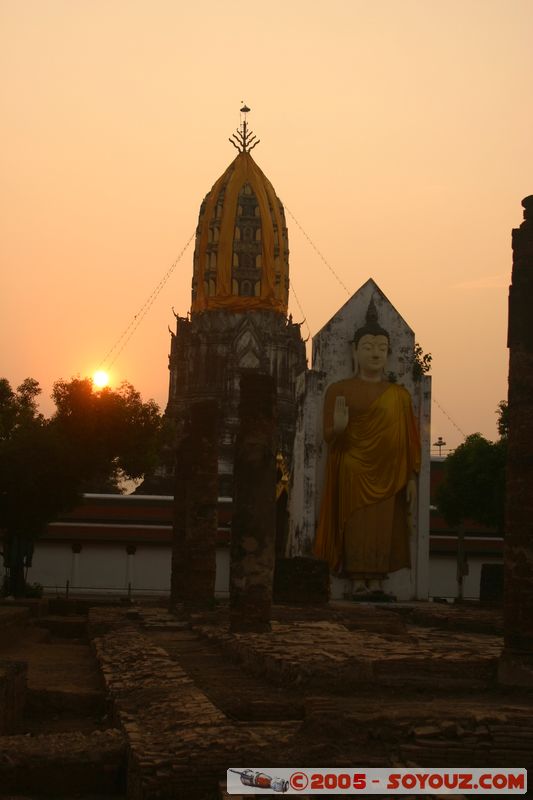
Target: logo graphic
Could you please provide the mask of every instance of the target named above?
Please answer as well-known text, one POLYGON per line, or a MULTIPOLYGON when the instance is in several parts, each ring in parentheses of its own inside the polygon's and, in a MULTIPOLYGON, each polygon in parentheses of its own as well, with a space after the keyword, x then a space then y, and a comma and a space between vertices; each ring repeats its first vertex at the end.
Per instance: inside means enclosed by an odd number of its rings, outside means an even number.
POLYGON ((260 789, 265 789, 270 791, 284 793, 288 791, 289 785, 289 781, 282 778, 272 777, 266 774, 251 769, 247 769, 243 771, 239 771, 234 769, 230 769, 227 771, 238 774, 243 785, 250 786, 260 789))

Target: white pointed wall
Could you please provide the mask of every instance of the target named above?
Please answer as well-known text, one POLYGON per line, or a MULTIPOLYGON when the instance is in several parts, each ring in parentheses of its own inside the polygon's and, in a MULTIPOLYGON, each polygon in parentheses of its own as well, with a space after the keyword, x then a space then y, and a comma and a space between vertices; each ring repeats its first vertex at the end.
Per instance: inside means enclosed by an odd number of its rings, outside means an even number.
MULTIPOLYGON (((411 570, 403 569, 390 575, 382 587, 402 601, 428 598, 429 558, 429 484, 431 379, 427 376, 418 381, 413 380, 412 370, 415 334, 373 280, 369 279, 313 338, 312 369, 300 376, 298 388, 299 393, 298 416, 295 443, 290 511, 290 555, 311 554, 320 507, 327 451, 322 432, 323 397, 329 384, 352 376, 354 372, 351 343, 356 330, 364 325, 369 302, 373 298, 377 309, 379 324, 389 332, 392 352, 387 362, 387 372, 392 373, 396 382, 405 386, 412 396, 414 411, 419 425, 422 447, 422 459, 418 490, 418 513, 411 542, 411 570)), ((332 597, 341 598, 349 589, 349 582, 332 577, 332 597)))

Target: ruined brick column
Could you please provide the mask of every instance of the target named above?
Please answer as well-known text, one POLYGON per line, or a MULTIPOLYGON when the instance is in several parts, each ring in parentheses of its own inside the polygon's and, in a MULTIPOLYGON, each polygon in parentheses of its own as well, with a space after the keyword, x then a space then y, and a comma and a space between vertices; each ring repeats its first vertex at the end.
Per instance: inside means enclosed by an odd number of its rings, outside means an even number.
POLYGON ((230 611, 231 631, 270 631, 270 619, 275 548, 276 516, 276 427, 274 407, 275 399, 274 379, 270 376, 258 374, 246 374, 241 377, 240 390, 240 426, 235 446, 233 511, 230 578, 230 611))
POLYGON ((533 278, 533 195, 521 201, 524 208, 524 221, 518 229, 513 230, 513 267, 509 298, 508 346, 510 351, 509 374, 509 426, 506 497, 504 622, 505 626, 504 650, 500 663, 499 675, 501 683, 533 686, 533 278))
POLYGON ((216 401, 207 400, 191 404, 189 430, 178 447, 177 458, 174 511, 174 527, 171 582, 171 607, 182 601, 188 611, 213 608, 216 571, 216 548, 218 481, 218 407, 216 401))
POLYGON ((184 602, 184 576, 186 571, 185 536, 187 509, 186 501, 188 490, 190 436, 187 434, 179 443, 176 450, 176 458, 174 484, 173 522, 172 554, 171 559, 171 577, 170 610, 175 609, 177 605, 184 602))

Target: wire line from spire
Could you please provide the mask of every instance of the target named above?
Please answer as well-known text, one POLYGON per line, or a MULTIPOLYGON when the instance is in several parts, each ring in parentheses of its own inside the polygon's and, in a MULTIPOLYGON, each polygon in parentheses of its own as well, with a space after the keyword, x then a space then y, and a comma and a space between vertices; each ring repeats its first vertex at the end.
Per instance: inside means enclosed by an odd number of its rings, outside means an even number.
MULTIPOLYGON (((353 295, 352 294, 346 285, 324 256, 308 234, 285 203, 283 203, 284 208, 317 254, 349 296, 353 295)), ((462 436, 466 438, 467 435, 446 411, 434 396, 432 396, 432 400, 440 410, 462 436)), ((304 313, 299 303, 293 290, 296 299, 302 313, 304 313)), ((292 287, 292 280, 291 282, 291 289, 292 287)))
POLYGON ((446 411, 434 396, 432 396, 432 400, 436 405, 439 409, 451 423, 462 436, 466 439, 467 435, 456 423, 453 419, 446 411))
POLYGON ((297 305, 303 317, 302 325, 304 322, 308 331, 308 339, 311 335, 311 331, 308 323, 307 318, 294 287, 292 278, 289 285, 290 290, 293 295, 297 305))
POLYGON ((283 204, 284 208, 289 214, 299 229, 323 262, 346 292, 349 297, 353 294, 352 293, 318 248, 291 211, 284 202, 283 204))
POLYGON ((158 283, 155 288, 110 349, 98 367, 110 369, 114 364, 153 305, 155 301, 174 271, 195 236, 194 231, 175 260, 158 283))

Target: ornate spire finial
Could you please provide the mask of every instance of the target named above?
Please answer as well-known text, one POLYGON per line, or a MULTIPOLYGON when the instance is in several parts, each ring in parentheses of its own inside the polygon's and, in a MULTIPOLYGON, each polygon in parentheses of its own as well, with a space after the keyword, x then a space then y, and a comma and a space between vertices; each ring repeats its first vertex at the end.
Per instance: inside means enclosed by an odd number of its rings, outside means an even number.
POLYGON ((231 136, 229 140, 236 149, 241 153, 249 152, 260 142, 253 133, 252 131, 248 130, 247 115, 251 109, 242 101, 243 105, 240 111, 244 118, 244 120, 241 115, 241 123, 236 133, 231 136))
POLYGON ((375 336, 378 335, 384 335, 390 342, 390 336, 388 332, 379 325, 377 308, 374 300, 374 296, 372 295, 366 312, 365 325, 357 329, 356 328, 353 341, 356 347, 362 337, 367 334, 375 336))
POLYGON ((374 297, 372 296, 367 309, 366 316, 366 320, 367 324, 372 325, 376 325, 378 322, 378 314, 376 306, 374 301, 374 297))

